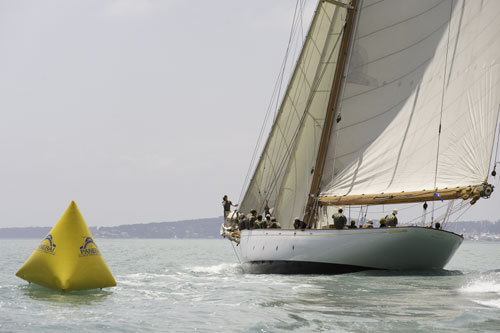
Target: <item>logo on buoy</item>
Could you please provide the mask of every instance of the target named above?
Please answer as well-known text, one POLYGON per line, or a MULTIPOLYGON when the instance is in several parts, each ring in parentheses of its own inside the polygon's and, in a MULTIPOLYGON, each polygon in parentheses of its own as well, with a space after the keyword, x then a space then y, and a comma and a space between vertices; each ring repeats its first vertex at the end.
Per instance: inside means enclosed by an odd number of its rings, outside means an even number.
POLYGON ((55 253, 56 244, 53 242, 53 238, 51 234, 48 234, 45 238, 41 243, 38 248, 39 251, 49 254, 54 255, 55 253))
POLYGON ((87 256, 91 256, 100 255, 100 253, 92 237, 84 237, 85 239, 84 244, 79 248, 80 250, 80 257, 87 256))

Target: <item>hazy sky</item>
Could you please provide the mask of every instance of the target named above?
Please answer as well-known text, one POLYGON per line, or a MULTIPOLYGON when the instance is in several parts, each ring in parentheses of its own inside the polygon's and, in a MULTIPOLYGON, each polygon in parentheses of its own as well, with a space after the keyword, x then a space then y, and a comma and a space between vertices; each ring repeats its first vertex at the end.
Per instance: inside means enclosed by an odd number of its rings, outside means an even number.
MULTIPOLYGON (((89 225, 111 225, 213 217, 222 215, 221 198, 224 193, 237 202, 286 48, 296 0, 213 1, 157 0, 70 0, 48 1, 0 0, 0 227, 29 226, 53 226, 74 199, 89 225)), ((499 219, 500 189, 489 201, 479 202, 472 213, 463 217, 499 219)), ((305 30, 315 0, 307 4, 305 30)))

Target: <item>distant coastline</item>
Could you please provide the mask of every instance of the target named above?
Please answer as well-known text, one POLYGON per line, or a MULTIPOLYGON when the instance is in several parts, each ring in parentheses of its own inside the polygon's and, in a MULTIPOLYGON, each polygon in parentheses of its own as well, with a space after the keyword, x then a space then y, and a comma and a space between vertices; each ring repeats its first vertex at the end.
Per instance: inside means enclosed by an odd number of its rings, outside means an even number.
MULTIPOLYGON (((95 238, 113 238, 117 239, 134 238, 138 238, 151 239, 155 238, 164 239, 181 238, 202 239, 207 239, 220 238, 219 232, 223 217, 217 217, 213 218, 208 218, 167 222, 161 222, 138 224, 123 225, 108 227, 88 227, 95 238)), ((0 239, 23 238, 42 238, 51 231, 51 227, 22 227, 20 228, 0 228, 0 239)))
MULTIPOLYGON (((208 218, 167 222, 160 222, 140 224, 121 225, 110 227, 90 227, 90 231, 95 238, 126 239, 134 238, 147 239, 216 239, 220 238, 219 232, 223 217, 216 217, 214 218, 208 218)), ((463 235, 466 240, 500 241, 500 220, 495 222, 485 221, 476 221, 452 222, 446 225, 447 230, 463 235)), ((51 227, 22 227, 20 228, 0 228, 0 239, 25 238, 42 238, 51 231, 51 227)))

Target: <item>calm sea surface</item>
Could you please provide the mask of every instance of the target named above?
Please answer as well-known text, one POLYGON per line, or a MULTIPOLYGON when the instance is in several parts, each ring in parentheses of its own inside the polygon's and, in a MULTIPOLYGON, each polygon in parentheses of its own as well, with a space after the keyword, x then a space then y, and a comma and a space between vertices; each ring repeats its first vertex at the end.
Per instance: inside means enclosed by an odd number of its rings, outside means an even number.
POLYGON ((249 275, 242 272, 228 240, 96 240, 118 283, 117 287, 103 290, 63 293, 28 284, 14 274, 42 240, 30 239, 26 240, 0 240, 0 332, 35 331, 39 332, 100 331, 224 332, 337 331, 343 332, 386 331, 425 332, 432 330, 440 332, 500 331, 500 243, 464 242, 445 270, 438 272, 369 272, 332 276, 311 276, 249 275))

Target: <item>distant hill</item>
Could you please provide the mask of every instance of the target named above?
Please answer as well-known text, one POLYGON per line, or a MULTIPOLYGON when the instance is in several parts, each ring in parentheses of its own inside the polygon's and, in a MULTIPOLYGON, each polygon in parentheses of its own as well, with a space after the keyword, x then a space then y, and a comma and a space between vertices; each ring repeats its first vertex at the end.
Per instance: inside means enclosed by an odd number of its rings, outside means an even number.
MULTIPOLYGON (((97 238, 200 238, 207 239, 220 237, 219 232, 223 217, 210 218, 169 222, 164 222, 141 224, 123 225, 112 227, 90 227, 91 234, 97 238)), ((0 238, 42 238, 51 231, 51 227, 26 227, 24 228, 0 228, 0 238)))
POLYGON ((445 224, 445 229, 463 235, 465 239, 476 240, 493 240, 500 241, 500 220, 495 222, 485 221, 452 222, 445 224))
MULTIPOLYGON (((123 225, 112 227, 90 227, 91 234, 97 238, 160 238, 164 239, 173 238, 190 238, 211 239, 220 238, 219 232, 222 221, 222 217, 210 218, 169 222, 123 225)), ((500 240, 500 221, 495 222, 483 221, 471 221, 467 222, 451 222, 446 225, 445 229, 459 234, 463 234, 466 239, 477 240, 500 240)), ((51 227, 27 227, 25 228, 0 228, 0 239, 4 238, 43 238, 51 229, 51 227)))

